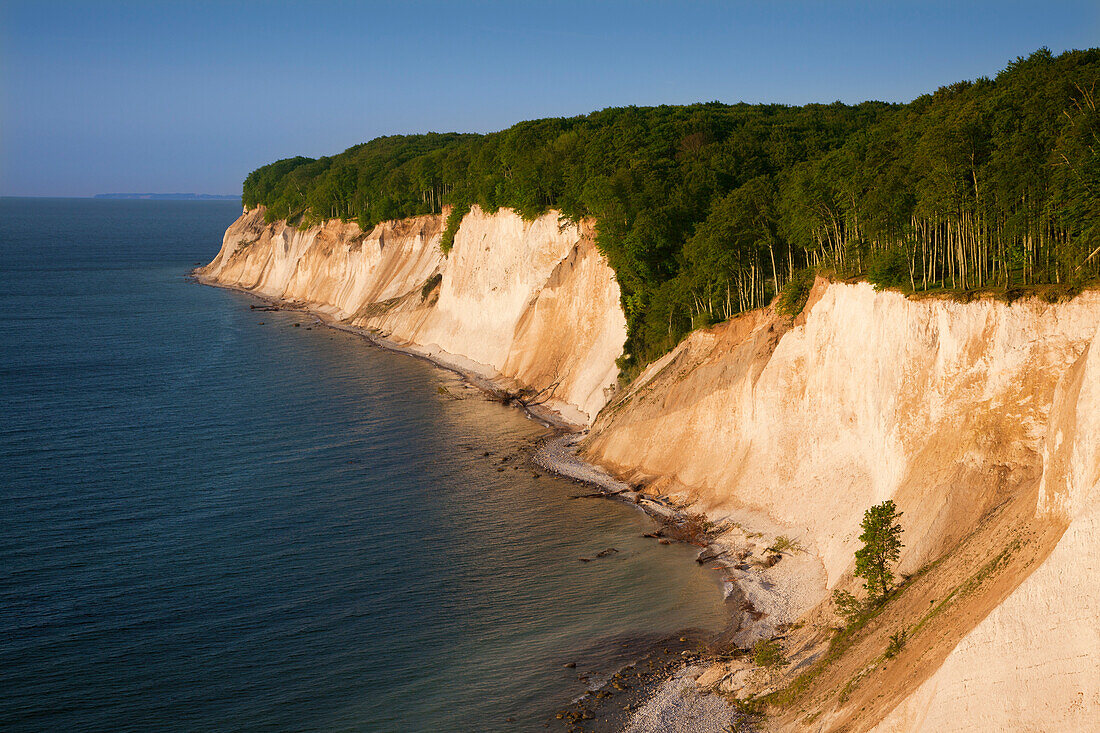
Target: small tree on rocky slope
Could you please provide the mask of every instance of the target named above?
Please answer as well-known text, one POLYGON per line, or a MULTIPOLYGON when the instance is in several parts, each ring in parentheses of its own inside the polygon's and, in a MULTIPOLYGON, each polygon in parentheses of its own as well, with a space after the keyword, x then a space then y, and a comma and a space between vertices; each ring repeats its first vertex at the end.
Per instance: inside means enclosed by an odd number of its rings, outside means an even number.
POLYGON ((893 584, 892 566, 897 562, 903 545, 899 538, 903 530, 898 520, 903 513, 897 511, 893 500, 887 500, 880 504, 872 507, 866 511, 861 526, 863 532, 860 537, 863 547, 855 553, 856 564, 855 575, 864 579, 869 598, 881 602, 885 600, 893 584))

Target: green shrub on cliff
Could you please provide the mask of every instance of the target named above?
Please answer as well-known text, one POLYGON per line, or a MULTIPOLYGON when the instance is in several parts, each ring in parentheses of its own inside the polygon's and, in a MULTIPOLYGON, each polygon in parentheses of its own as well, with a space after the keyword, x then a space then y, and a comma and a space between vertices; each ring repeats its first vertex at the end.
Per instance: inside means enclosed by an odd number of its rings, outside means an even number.
MULTIPOLYGON (((244 184, 245 206, 266 205, 268 218, 312 222, 328 218, 356 219, 365 230, 379 221, 476 205, 490 212, 509 206, 528 219, 555 207, 573 221, 589 215, 597 219, 597 244, 617 274, 628 324, 627 369, 645 363, 673 346, 693 325, 723 320, 740 311, 765 305, 805 268, 823 268, 840 276, 867 276, 880 285, 921 290, 1011 289, 1045 283, 1074 287, 1100 276, 1100 115, 1094 98, 1100 77, 1100 48, 1054 55, 1044 49, 1011 62, 996 78, 954 83, 905 104, 724 105, 716 102, 683 106, 609 108, 578 117, 532 120, 486 136, 451 133, 380 137, 331 157, 285 159, 251 172, 244 184)), ((780 306, 792 315, 803 307, 804 280, 780 306)), ((460 215, 452 213, 442 246, 450 248, 460 215)))
POLYGON ((425 281, 421 288, 421 299, 427 299, 440 285, 442 281, 442 273, 436 273, 425 281))
POLYGON ((753 648, 753 661, 756 665, 769 669, 777 669, 785 665, 787 661, 783 654, 782 648, 778 641, 771 639, 758 641, 753 648))
POLYGON ((446 224, 440 240, 440 248, 446 255, 453 248, 454 240, 462 220, 465 216, 470 211, 471 207, 468 203, 461 203, 453 206, 446 220, 446 224))
POLYGON ((799 315, 805 307, 816 277, 815 271, 811 268, 805 268, 792 274, 789 281, 780 292, 776 301, 776 307, 779 313, 793 317, 799 315))
POLYGON ((850 625, 858 620, 863 616, 866 609, 866 604, 856 598, 852 593, 838 589, 833 591, 832 598, 834 605, 839 616, 844 620, 846 625, 850 625))
POLYGON ((884 656, 888 659, 896 657, 903 649, 907 640, 907 631, 903 629, 892 633, 886 650, 884 656))

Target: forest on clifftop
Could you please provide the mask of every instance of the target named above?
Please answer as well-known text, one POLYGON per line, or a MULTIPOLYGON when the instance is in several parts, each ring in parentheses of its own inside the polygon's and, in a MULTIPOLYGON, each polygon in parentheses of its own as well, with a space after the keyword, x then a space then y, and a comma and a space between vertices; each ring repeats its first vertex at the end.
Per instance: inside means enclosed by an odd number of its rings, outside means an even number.
POLYGON ((1066 294, 1100 277, 1100 113, 1097 108, 1100 48, 1054 54, 1043 49, 1009 63, 996 77, 953 83, 905 104, 728 105, 715 102, 683 106, 609 108, 585 116, 531 120, 491 134, 436 133, 378 138, 330 157, 285 159, 252 171, 243 185, 244 206, 265 205, 268 218, 302 226, 333 218, 358 221, 364 231, 380 221, 452 209, 443 243, 448 247, 462 215, 474 204, 490 212, 506 206, 531 219, 553 208, 569 219, 596 218, 597 244, 617 273, 628 323, 627 370, 671 349, 687 331, 766 304, 786 287, 788 300, 811 267, 908 291, 997 291, 1010 297, 1038 284, 1055 284, 1066 294))

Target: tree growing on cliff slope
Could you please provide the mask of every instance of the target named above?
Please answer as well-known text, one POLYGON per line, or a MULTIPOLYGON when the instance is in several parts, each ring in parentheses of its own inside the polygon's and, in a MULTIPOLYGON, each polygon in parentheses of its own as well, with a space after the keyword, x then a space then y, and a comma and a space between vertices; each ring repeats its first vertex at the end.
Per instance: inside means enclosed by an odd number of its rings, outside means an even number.
POLYGON ((860 539, 863 543, 863 547, 855 553, 856 562, 855 575, 864 579, 869 598, 881 602, 885 600, 893 584, 892 566, 897 562, 903 545, 899 537, 903 530, 898 520, 903 513, 897 511, 893 500, 888 500, 867 510, 861 524, 862 532, 860 539))

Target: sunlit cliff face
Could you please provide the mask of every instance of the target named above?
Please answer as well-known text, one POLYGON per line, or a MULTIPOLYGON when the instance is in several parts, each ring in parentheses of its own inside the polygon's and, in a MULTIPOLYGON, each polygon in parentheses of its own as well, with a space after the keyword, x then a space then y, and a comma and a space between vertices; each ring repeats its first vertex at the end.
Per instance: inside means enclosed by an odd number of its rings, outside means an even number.
POLYGON ((692 335, 638 378, 595 418, 612 394, 626 331, 614 274, 592 244, 590 233, 549 214, 529 223, 505 209, 491 216, 475 208, 463 221, 448 257, 438 249, 443 217, 428 216, 381 224, 365 234, 354 224, 335 222, 303 231, 264 222, 262 209, 248 212, 227 231, 221 253, 201 274, 212 281, 303 304, 357 326, 373 329, 444 361, 549 395, 560 412, 583 426, 595 421, 584 448, 586 457, 661 492, 677 495, 714 517, 749 510, 786 529, 808 552, 805 584, 784 611, 792 620, 810 609, 850 572, 862 512, 889 497, 905 512, 905 547, 900 572, 911 572, 948 552, 1006 500, 1037 496, 1027 513, 1059 524, 1048 554, 1021 574, 1008 598, 987 617, 974 619, 944 663, 881 721, 882 730, 1079 729, 1100 718, 1100 683, 1093 672, 1100 655, 1100 610, 1089 582, 1100 564, 1100 293, 1087 293, 1067 303, 915 300, 860 284, 817 282, 805 311, 793 322, 765 308, 692 335))
POLYGON ((563 222, 552 212, 528 223, 507 209, 488 216, 475 207, 464 219, 448 257, 439 250, 442 216, 425 216, 381 224, 364 234, 355 223, 332 222, 300 232, 281 223, 264 225, 262 208, 245 213, 226 233, 220 254, 200 273, 211 280, 277 298, 300 302, 357 326, 374 329, 398 341, 414 345, 444 361, 503 378, 513 388, 529 388, 575 423, 588 424, 607 400, 618 378, 615 364, 627 335, 616 278, 581 226, 563 222))
POLYGON ((831 284, 818 280, 807 310, 794 322, 760 310, 687 338, 675 351, 649 369, 601 415, 587 441, 587 457, 691 500, 715 517, 746 508, 783 523, 820 560, 820 592, 802 595, 804 612, 850 571, 863 510, 890 497, 904 513, 905 545, 900 572, 913 572, 951 549, 1006 500, 1031 496, 1029 514, 1069 525, 1049 557, 1014 580, 1021 584, 994 612, 965 635, 939 671, 883 723, 885 730, 1000 730, 1019 729, 1070 730, 1100 718, 1100 685, 1094 673, 1100 654, 1100 607, 1089 587, 1100 557, 1100 293, 1087 293, 1067 303, 912 300, 862 284, 831 284))

